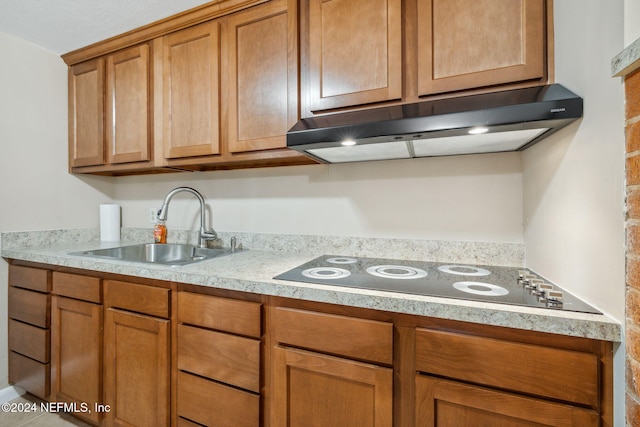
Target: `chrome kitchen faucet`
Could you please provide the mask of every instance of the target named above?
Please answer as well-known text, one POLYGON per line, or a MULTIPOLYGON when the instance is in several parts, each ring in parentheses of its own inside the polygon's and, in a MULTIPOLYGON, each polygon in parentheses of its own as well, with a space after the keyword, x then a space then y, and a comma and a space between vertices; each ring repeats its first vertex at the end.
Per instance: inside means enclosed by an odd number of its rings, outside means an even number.
POLYGON ((217 233, 212 229, 206 231, 205 224, 205 202, 203 196, 195 189, 188 187, 177 187, 169 192, 165 198, 161 207, 157 213, 157 219, 159 220, 166 221, 168 212, 169 203, 174 195, 180 192, 188 192, 196 196, 200 203, 200 227, 198 239, 198 244, 200 248, 206 248, 206 240, 213 240, 217 239, 217 233))

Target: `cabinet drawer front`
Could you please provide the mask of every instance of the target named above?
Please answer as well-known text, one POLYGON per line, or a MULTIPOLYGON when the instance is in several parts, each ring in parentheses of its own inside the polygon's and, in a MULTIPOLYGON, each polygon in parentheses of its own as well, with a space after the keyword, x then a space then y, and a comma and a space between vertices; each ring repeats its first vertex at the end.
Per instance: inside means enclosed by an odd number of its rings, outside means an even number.
POLYGON ((42 363, 49 363, 50 359, 50 330, 37 327, 10 319, 8 323, 9 339, 9 350, 16 352, 28 357, 36 360, 42 363))
POLYGON ((51 288, 51 283, 49 279, 50 275, 50 271, 46 270, 20 266, 9 266, 9 285, 11 286, 23 288, 41 292, 49 292, 51 288))
POLYGON ((258 393, 260 389, 260 341, 252 339, 182 325, 178 325, 178 368, 187 371, 258 393))
POLYGON ((10 287, 8 293, 8 307, 9 317, 24 322, 43 328, 49 328, 50 324, 50 296, 48 295, 12 287, 10 287))
POLYGON ((102 303, 102 296, 101 279, 94 277, 57 272, 53 272, 53 292, 54 294, 96 303, 102 303))
POLYGON ((254 394, 229 387, 179 371, 177 389, 177 408, 178 416, 192 420, 203 425, 222 427, 255 427, 260 425, 259 412, 259 396, 254 394))
POLYGON ((179 292, 178 297, 178 317, 180 322, 257 338, 261 338, 261 304, 257 303, 185 292, 179 292))
POLYGON ((279 307, 273 311, 273 321, 276 340, 282 343, 332 354, 358 359, 386 364, 393 364, 393 325, 389 323, 301 310, 279 307))
POLYGON ((586 427, 595 427, 599 425, 598 413, 596 411, 559 403, 503 392, 457 382, 416 375, 416 427, 422 427, 438 425, 460 425, 462 420, 473 420, 473 425, 486 426, 542 426, 567 427, 575 426, 586 427))
POLYGON ((44 364, 11 351, 9 353, 9 381, 11 384, 18 385, 36 396, 46 400, 50 393, 50 364, 44 364))
POLYGON ((431 330, 417 329, 416 334, 416 369, 420 371, 476 383, 597 407, 599 386, 598 357, 592 354, 500 340, 431 330))
POLYGON ((105 306, 119 308, 158 317, 168 318, 170 314, 170 303, 169 299, 170 291, 169 289, 118 281, 105 280, 105 306))

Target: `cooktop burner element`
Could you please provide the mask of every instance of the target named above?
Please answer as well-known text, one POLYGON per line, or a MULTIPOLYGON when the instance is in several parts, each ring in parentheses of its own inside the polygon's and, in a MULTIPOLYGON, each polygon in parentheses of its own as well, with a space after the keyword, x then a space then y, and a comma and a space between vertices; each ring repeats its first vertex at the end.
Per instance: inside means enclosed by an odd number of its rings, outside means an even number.
POLYGON ((328 263, 337 264, 351 264, 356 263, 359 261, 355 258, 347 257, 335 257, 331 258, 327 258, 326 260, 328 263))
POLYGON ((486 283, 465 281, 463 282, 455 282, 453 285, 454 288, 461 291, 476 295, 493 296, 501 296, 506 295, 510 292, 508 290, 500 286, 495 285, 486 283))
POLYGON ((376 265, 366 269, 366 273, 379 277, 393 279, 419 279, 427 276, 427 272, 421 269, 406 266, 392 265, 376 265))
POLYGON ((283 280, 413 294, 440 297, 481 301, 496 303, 600 314, 595 308, 529 270, 509 267, 444 264, 429 262, 350 257, 344 256, 329 255, 322 256, 281 274, 273 278, 283 280))
POLYGON ((332 280, 345 278, 351 275, 350 271, 344 269, 332 267, 318 267, 304 270, 300 273, 305 277, 310 278, 327 279, 332 280))
POLYGON ((486 276, 492 273, 488 270, 474 266, 460 265, 444 265, 437 267, 439 271, 447 273, 456 275, 471 276, 486 276))

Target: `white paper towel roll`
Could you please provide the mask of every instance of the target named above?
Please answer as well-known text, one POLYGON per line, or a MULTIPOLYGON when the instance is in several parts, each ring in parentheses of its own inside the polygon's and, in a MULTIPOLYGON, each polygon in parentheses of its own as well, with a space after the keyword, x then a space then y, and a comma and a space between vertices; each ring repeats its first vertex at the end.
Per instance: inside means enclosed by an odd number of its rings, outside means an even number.
POLYGON ((101 241, 120 241, 120 236, 121 219, 120 210, 120 205, 116 204, 100 204, 100 235, 101 241))

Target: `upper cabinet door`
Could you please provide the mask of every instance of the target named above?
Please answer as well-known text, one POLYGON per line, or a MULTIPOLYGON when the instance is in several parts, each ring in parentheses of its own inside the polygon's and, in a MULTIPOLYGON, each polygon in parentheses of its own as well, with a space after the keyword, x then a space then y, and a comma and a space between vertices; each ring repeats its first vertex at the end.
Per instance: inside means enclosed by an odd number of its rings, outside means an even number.
POLYGON ((228 148, 231 153, 280 148, 286 147, 286 133, 298 120, 297 63, 297 10, 295 1, 287 0, 279 0, 270 2, 231 16, 227 22, 227 52, 223 68, 228 79, 224 85, 228 112, 228 148))
POLYGON ((106 115, 107 159, 108 163, 123 163, 150 160, 151 130, 150 123, 152 104, 150 100, 149 45, 144 44, 120 52, 107 57, 107 104, 106 115))
POLYGON ((220 119, 219 86, 220 82, 220 31, 218 21, 212 21, 165 36, 163 42, 163 90, 164 154, 166 158, 176 158, 219 154, 220 133, 219 127, 220 119))
POLYGON ((418 84, 419 96, 522 81, 542 79, 546 77, 545 0, 418 0, 418 84))
POLYGON ((69 158, 71 167, 101 165, 105 163, 104 146, 104 59, 100 58, 72 66, 69 70, 69 158))
POLYGON ((402 98, 402 43, 401 0, 309 0, 308 15, 308 93, 308 108, 311 112, 398 99, 402 98))

